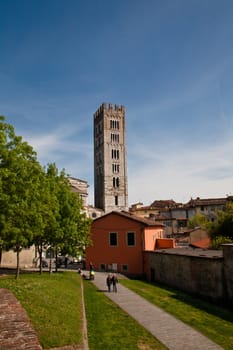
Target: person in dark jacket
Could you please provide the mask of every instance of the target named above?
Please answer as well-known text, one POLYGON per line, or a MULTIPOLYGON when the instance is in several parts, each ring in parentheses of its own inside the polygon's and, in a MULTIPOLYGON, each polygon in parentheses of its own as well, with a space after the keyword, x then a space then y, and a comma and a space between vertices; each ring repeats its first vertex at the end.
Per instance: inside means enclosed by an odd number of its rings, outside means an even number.
POLYGON ((117 286, 118 280, 116 275, 114 273, 111 279, 113 287, 113 291, 116 292, 117 292, 117 286))
POLYGON ((108 291, 111 292, 111 286, 112 282, 111 278, 112 278, 110 274, 109 274, 106 279, 106 283, 108 288, 108 291))

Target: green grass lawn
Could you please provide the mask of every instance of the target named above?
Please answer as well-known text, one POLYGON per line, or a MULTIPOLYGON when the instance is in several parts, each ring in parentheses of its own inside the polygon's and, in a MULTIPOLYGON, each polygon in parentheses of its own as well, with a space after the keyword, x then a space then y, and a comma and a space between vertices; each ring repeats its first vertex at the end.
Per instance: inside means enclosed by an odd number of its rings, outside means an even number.
POLYGON ((37 273, 21 274, 19 280, 15 280, 14 276, 0 277, 0 288, 6 288, 11 290, 26 310, 38 335, 39 340, 44 349, 74 344, 82 344, 82 309, 81 286, 81 278, 77 273, 67 272, 61 272, 52 274, 46 273, 40 275, 37 273))
MULTIPOLYGON (((81 278, 77 273, 67 272, 61 272, 52 274, 46 273, 40 275, 37 273, 25 274, 21 274, 19 280, 15 280, 14 276, 0 277, 0 288, 6 288, 11 290, 26 310, 34 328, 37 332, 40 342, 44 349, 74 344, 82 344, 82 313, 81 290, 81 278)), ((85 302, 87 321, 89 348, 94 350, 103 349, 107 350, 112 349, 152 350, 153 349, 162 350, 167 349, 148 332, 113 303, 89 281, 84 281, 85 302)))
MULTIPOLYGON (((0 277, 0 288, 10 289, 26 310, 38 335, 40 342, 44 349, 74 344, 82 344, 82 311, 81 278, 79 274, 69 271, 49 274, 44 272, 41 276, 37 273, 21 274, 19 280, 15 280, 14 276, 0 277)), ((142 327, 119 308, 89 281, 84 281, 84 290, 89 344, 90 350, 107 349, 147 350, 156 349, 165 349, 165 347, 160 343, 142 327)), ((157 286, 134 280, 121 279, 120 283, 130 288, 151 302, 172 314, 176 317, 200 331, 227 350, 233 350, 233 313, 223 308, 218 307, 182 292, 161 286, 157 286)))
POLYGON ((227 350, 233 350, 233 312, 221 307, 219 307, 195 297, 189 295, 180 291, 162 286, 149 284, 145 282, 136 280, 123 279, 119 281, 125 286, 131 289, 152 303, 158 306, 182 321, 196 329, 220 345, 227 350))
POLYGON ((148 332, 110 300, 89 281, 84 281, 85 306, 88 329, 88 333, 89 349, 92 350, 124 350, 133 350, 140 349, 138 350, 167 349, 148 332))

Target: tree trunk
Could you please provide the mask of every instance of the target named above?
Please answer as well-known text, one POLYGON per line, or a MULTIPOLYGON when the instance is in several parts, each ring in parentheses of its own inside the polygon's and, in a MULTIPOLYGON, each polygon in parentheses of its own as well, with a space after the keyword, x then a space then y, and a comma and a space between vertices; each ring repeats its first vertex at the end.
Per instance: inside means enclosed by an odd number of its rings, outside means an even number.
POLYGON ((52 272, 52 262, 51 253, 50 255, 49 266, 49 271, 51 275, 52 272))
POLYGON ((19 267, 19 263, 20 259, 19 260, 20 251, 20 247, 17 246, 16 249, 17 261, 16 276, 16 277, 14 278, 19 279, 20 271, 19 267))
POLYGON ((55 253, 55 270, 57 273, 58 269, 57 265, 58 253, 57 248, 56 246, 55 253))
POLYGON ((1 266, 2 256, 2 246, 0 246, 0 264, 1 266))
POLYGON ((42 242, 39 247, 38 245, 39 257, 40 265, 39 266, 40 274, 42 274, 42 242))
POLYGON ((40 243, 39 245, 38 243, 38 247, 39 261, 40 265, 39 266, 40 275, 42 275, 42 243, 40 243))

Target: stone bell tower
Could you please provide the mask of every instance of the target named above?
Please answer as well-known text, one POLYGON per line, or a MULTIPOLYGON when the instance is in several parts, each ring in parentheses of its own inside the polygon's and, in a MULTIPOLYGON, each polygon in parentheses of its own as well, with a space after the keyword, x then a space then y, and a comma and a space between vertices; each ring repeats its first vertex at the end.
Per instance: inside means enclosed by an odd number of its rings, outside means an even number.
POLYGON ((127 170, 126 147, 125 107, 121 106, 103 103, 94 115, 94 181, 95 207, 103 209, 106 213, 115 210, 128 210, 128 193, 127 170))

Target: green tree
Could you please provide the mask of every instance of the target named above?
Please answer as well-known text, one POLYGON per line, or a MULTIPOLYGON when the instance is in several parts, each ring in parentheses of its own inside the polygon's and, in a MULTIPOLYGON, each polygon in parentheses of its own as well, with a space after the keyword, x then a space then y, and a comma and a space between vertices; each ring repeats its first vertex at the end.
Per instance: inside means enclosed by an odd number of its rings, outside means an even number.
POLYGON ((72 192, 66 174, 64 170, 59 174, 55 164, 49 164, 47 170, 47 174, 50 186, 51 196, 55 205, 51 207, 54 209, 53 216, 54 220, 46 225, 46 237, 47 237, 49 246, 53 248, 57 258, 58 254, 75 256, 82 251, 84 247, 89 241, 89 233, 91 220, 87 218, 82 209, 82 201, 78 194, 72 192))
POLYGON ((201 227, 203 229, 207 229, 208 224, 209 222, 207 218, 205 218, 207 217, 198 213, 194 216, 194 217, 189 219, 188 223, 188 227, 191 228, 201 227))
POLYGON ((71 191, 65 172, 64 170, 59 174, 55 164, 48 164, 47 169, 43 169, 37 160, 36 153, 28 143, 23 141, 20 136, 16 136, 12 125, 6 123, 4 117, 0 117, 0 258, 2 249, 14 249, 17 254, 17 271, 16 276, 18 279, 19 273, 19 259, 21 250, 35 244, 38 249, 40 260, 40 271, 42 272, 41 264, 43 250, 49 247, 55 250, 57 256, 57 253, 75 255, 89 242, 89 230, 91 221, 87 218, 82 209, 82 201, 79 196, 71 191))
POLYGON ((217 212, 217 220, 215 223, 211 223, 209 227, 209 232, 214 242, 219 244, 223 243, 232 242, 233 240, 233 203, 228 203, 225 210, 217 212))
MULTIPOLYGON (((53 238, 58 229, 58 225, 59 205, 57 198, 57 187, 55 182, 54 184, 54 176, 51 176, 49 166, 48 170, 44 169, 43 174, 40 181, 40 191, 39 206, 35 203, 36 208, 37 206, 37 214, 35 218, 37 225, 34 234, 33 242, 37 249, 39 255, 40 269, 40 273, 42 273, 42 254, 45 249, 51 246, 51 242, 53 241, 53 238)), ((51 272, 51 265, 50 270, 51 272)))
POLYGON ((88 242, 89 236, 89 232, 91 220, 87 218, 85 213, 82 210, 82 200, 77 194, 72 192, 68 184, 63 183, 63 185, 59 194, 61 225, 63 233, 63 240, 60 246, 60 250, 62 255, 67 255, 76 256, 82 252, 84 247, 88 242))
POLYGON ((30 145, 22 140, 22 137, 16 136, 12 125, 6 123, 4 117, 0 117, 0 184, 1 188, 0 197, 0 242, 5 250, 14 249, 17 255, 17 267, 16 278, 19 278, 19 263, 20 251, 24 248, 30 247, 33 241, 34 230, 37 225, 37 215, 40 181, 42 169, 37 159, 36 153, 30 145))

